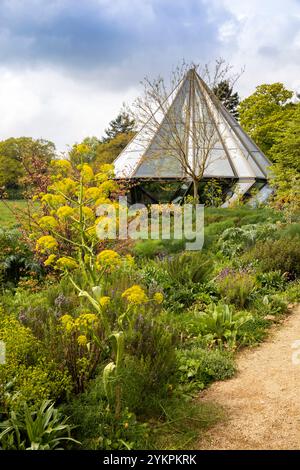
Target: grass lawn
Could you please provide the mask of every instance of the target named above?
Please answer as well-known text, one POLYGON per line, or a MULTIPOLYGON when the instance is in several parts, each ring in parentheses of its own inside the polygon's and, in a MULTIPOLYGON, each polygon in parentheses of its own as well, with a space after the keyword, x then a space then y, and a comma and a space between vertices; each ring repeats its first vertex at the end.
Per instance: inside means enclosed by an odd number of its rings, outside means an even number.
MULTIPOLYGON (((0 200, 0 227, 11 227, 17 223, 17 221, 13 211, 16 210, 22 211, 22 209, 26 207, 26 201, 24 200, 9 200, 4 202, 0 200)), ((21 217, 21 212, 20 215, 21 217)))

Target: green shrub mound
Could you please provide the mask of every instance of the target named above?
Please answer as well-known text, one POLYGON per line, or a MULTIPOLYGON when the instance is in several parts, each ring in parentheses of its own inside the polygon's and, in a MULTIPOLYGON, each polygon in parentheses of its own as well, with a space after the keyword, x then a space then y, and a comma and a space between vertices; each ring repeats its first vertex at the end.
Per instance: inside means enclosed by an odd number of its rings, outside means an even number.
POLYGON ((254 260, 257 262, 262 272, 279 271, 286 274, 289 279, 294 279, 300 276, 300 239, 296 238, 288 238, 286 239, 280 239, 272 241, 270 240, 258 242, 250 251, 243 256, 243 261, 250 263, 254 260))

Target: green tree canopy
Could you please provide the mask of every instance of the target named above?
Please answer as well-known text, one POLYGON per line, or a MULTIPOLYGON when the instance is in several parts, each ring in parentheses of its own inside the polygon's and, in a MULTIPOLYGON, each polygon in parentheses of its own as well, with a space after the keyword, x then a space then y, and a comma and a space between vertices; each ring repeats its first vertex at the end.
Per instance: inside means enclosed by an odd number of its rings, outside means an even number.
POLYGON ((115 138, 116 137, 121 134, 129 134, 133 132, 135 124, 135 122, 125 110, 124 110, 119 113, 119 114, 115 119, 110 122, 108 128, 104 130, 106 135, 103 139, 103 142, 108 142, 115 138))
POLYGON ((10 138, 0 142, 0 184, 3 189, 8 189, 15 188, 23 189, 31 187, 35 187, 42 191, 46 183, 47 175, 47 169, 50 162, 55 156, 55 145, 50 141, 42 139, 33 139, 29 137, 21 137, 17 138, 10 138))
POLYGON ((239 110, 240 122, 242 126, 249 134, 260 148, 265 152, 267 156, 271 157, 270 150, 276 140, 276 136, 284 131, 287 122, 291 119, 291 115, 294 110, 294 106, 290 101, 293 95, 292 91, 286 89, 282 83, 275 83, 271 84, 264 84, 257 87, 255 92, 240 103, 238 110, 239 110))

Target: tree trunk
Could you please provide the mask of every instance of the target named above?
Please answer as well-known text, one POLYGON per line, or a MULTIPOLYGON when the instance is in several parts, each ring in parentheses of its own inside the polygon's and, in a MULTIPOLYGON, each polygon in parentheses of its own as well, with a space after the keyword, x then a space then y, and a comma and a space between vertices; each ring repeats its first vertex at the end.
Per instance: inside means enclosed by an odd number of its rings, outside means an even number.
POLYGON ((194 204, 198 203, 198 180, 194 179, 193 182, 193 190, 194 204))

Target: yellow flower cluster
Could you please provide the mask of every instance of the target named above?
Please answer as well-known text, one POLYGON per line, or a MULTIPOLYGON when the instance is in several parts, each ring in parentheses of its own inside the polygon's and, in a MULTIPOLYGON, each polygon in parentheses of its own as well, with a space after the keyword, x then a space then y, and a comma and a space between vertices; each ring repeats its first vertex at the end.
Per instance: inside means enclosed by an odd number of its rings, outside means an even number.
POLYGON ((59 219, 66 219, 73 216, 74 214, 74 210, 72 207, 65 205, 60 207, 59 207, 57 211, 57 215, 59 219))
POLYGON ((88 163, 84 163, 82 164, 77 166, 77 169, 80 170, 81 175, 84 183, 88 183, 92 181, 94 179, 94 175, 93 170, 90 165, 86 164, 88 163))
POLYGON ((94 314, 90 313, 81 313, 77 318, 73 318, 72 316, 67 314, 63 315, 60 319, 63 328, 68 334, 75 331, 82 332, 86 332, 95 327, 99 326, 99 321, 98 317, 94 314))
POLYGON ((105 196, 109 196, 112 192, 117 191, 118 187, 117 183, 116 182, 111 180, 107 180, 100 184, 99 188, 101 191, 105 196))
POLYGON ((95 218, 95 214, 93 210, 91 208, 84 206, 83 205, 82 210, 83 214, 86 219, 94 220, 93 219, 95 218))
POLYGON ((96 200, 102 196, 102 194, 101 190, 97 187, 90 187, 86 189, 84 193, 86 199, 89 199, 96 200))
POLYGON ((62 204, 64 204, 65 200, 63 196, 49 193, 47 194, 46 194, 41 197, 41 201, 43 204, 47 204, 51 207, 56 208, 60 206, 62 204))
POLYGON ((55 229, 58 225, 58 223, 56 219, 52 216, 44 216, 39 220, 39 224, 42 229, 47 230, 55 229))
POLYGON ((69 196, 76 194, 78 186, 78 184, 72 179, 68 177, 66 177, 56 182, 48 188, 50 190, 55 192, 59 192, 65 194, 69 196))
POLYGON ((133 286, 129 288, 122 293, 122 298, 125 298, 130 304, 139 305, 146 303, 150 300, 149 299, 142 287, 138 285, 133 285, 133 286))
POLYGON ((36 250, 41 253, 45 253, 49 251, 54 251, 57 249, 58 245, 57 241, 51 235, 47 235, 39 238, 36 243, 36 250))
POLYGON ((74 146, 75 150, 78 154, 83 154, 88 153, 90 149, 88 145, 81 143, 82 144, 78 144, 74 146))
POLYGON ((72 168, 71 165, 70 161, 65 159, 57 159, 51 161, 51 166, 61 171, 68 173, 71 169, 72 168))
POLYGON ((44 261, 44 265, 46 266, 50 266, 50 265, 54 264, 56 257, 56 255, 54 254, 50 254, 52 255, 49 255, 47 259, 44 261))
POLYGON ((110 298, 109 296, 102 296, 101 298, 100 296, 99 303, 102 308, 103 308, 109 304, 111 299, 110 298))
POLYGON ((69 270, 76 269, 78 266, 77 262, 72 258, 70 257, 62 257, 57 260, 56 265, 57 268, 63 270, 69 270))
POLYGON ((98 254, 96 260, 97 258, 97 260, 96 264, 98 268, 105 267, 107 268, 116 267, 120 266, 121 262, 121 258, 119 254, 113 250, 104 250, 98 254))
POLYGON ((162 293, 158 292, 154 294, 153 299, 157 304, 162 304, 162 303, 164 299, 164 297, 162 293))
POLYGON ((79 335, 77 339, 77 342, 80 346, 85 347, 87 344, 87 339, 86 335, 79 335))

